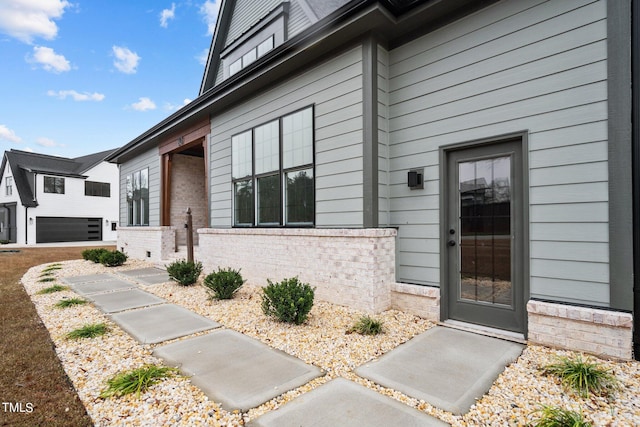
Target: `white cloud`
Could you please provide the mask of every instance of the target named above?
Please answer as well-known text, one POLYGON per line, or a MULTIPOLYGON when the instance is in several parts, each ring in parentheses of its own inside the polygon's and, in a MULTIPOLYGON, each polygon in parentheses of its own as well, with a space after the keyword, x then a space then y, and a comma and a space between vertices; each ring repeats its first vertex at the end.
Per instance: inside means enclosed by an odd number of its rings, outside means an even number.
POLYGON ((171 9, 163 9, 160 15, 160 23, 161 27, 166 28, 168 27, 168 21, 175 18, 175 3, 171 3, 171 9))
POLYGON ((27 57, 28 62, 39 64, 47 71, 57 73, 66 72, 71 70, 71 64, 64 56, 56 53, 52 48, 41 46, 34 46, 32 55, 27 57))
POLYGON ((0 32, 7 34, 29 44, 37 37, 41 37, 48 40, 55 38, 59 29, 53 20, 61 18, 66 8, 72 4, 65 0, 2 0, 0 3, 0 32))
POLYGON ((19 143, 23 140, 22 139, 16 135, 14 131, 10 129, 5 125, 0 124, 0 140, 5 140, 10 142, 19 143))
POLYGON ((209 48, 205 49, 197 56, 196 57, 197 61, 202 65, 205 66, 207 63, 209 55, 209 48))
POLYGON ((174 111, 179 109, 185 106, 191 102, 193 101, 189 98, 185 98, 182 103, 183 104, 176 105, 169 103, 165 103, 164 108, 165 110, 170 111, 174 111))
POLYGON ((207 35, 212 35, 214 32, 218 15, 219 10, 220 8, 221 0, 206 0, 200 8, 200 12, 203 16, 208 28, 207 35))
POLYGON ((61 99, 65 99, 70 96, 74 101, 103 101, 106 95, 95 92, 93 93, 85 92, 81 93, 74 90, 62 90, 58 91, 48 90, 47 95, 61 99))
POLYGON ((156 105, 152 100, 147 97, 141 97, 138 102, 131 104, 131 106, 134 110, 139 111, 143 111, 152 110, 156 109, 156 105))
POLYGON ((36 141, 37 144, 41 146, 49 148, 58 147, 65 147, 65 145, 64 144, 60 144, 49 138, 43 137, 39 137, 36 141))
POLYGON ((120 71, 126 74, 134 74, 138 70, 136 70, 140 60, 141 59, 136 53, 125 47, 117 46, 113 46, 112 50, 115 57, 114 66, 120 71))

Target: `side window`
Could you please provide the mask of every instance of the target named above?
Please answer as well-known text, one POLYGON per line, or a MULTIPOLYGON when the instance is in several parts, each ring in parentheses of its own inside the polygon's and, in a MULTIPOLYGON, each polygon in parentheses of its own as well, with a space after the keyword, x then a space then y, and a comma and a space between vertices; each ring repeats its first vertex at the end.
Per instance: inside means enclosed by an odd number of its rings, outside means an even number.
POLYGON ((127 223, 132 226, 141 225, 149 225, 149 196, 148 169, 142 169, 126 176, 126 193, 128 218, 127 223))
POLYGON ((5 192, 7 196, 8 196, 12 195, 13 191, 13 178, 11 177, 6 177, 5 180, 5 192))
POLYGON ((65 178, 58 177, 44 176, 44 193, 63 194, 65 193, 65 178))

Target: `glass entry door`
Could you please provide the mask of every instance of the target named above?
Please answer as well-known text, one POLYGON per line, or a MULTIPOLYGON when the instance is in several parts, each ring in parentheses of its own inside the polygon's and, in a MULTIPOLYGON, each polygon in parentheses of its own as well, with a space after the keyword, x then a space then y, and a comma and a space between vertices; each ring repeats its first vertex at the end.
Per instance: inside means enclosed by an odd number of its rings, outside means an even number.
POLYGON ((452 151, 447 154, 447 211, 448 225, 446 245, 448 318, 518 332, 524 332, 524 301, 522 271, 522 167, 521 144, 519 140, 452 151))

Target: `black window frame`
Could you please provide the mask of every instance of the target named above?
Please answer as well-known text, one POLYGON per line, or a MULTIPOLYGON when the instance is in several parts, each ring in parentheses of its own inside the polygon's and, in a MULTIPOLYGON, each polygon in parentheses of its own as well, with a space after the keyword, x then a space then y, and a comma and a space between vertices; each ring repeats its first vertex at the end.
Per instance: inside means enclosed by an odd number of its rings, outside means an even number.
POLYGON ((275 48, 275 34, 270 34, 269 36, 258 43, 250 49, 244 52, 236 59, 228 65, 229 71, 229 77, 234 75, 258 60, 269 52, 275 48), (260 54, 258 47, 261 46, 271 39, 271 46, 272 47, 260 54), (244 60, 252 51, 255 55, 254 58, 249 61, 244 60), (239 68, 232 70, 239 65, 239 68))
POLYGON ((231 149, 232 163, 231 179, 232 199, 232 227, 237 228, 313 228, 316 224, 316 195, 315 144, 316 140, 315 129, 315 105, 312 104, 259 124, 247 130, 232 135, 231 140, 249 131, 251 132, 251 174, 240 177, 233 177, 233 141, 231 149), (311 163, 284 168, 283 149, 284 142, 283 133, 283 119, 309 109, 311 113, 311 163), (311 170, 312 188, 312 194, 311 221, 295 222, 288 220, 286 200, 287 196, 286 192, 287 188, 285 181, 289 173, 311 170), (278 170, 256 174, 256 150, 255 129, 278 120, 278 170), (278 176, 278 192, 279 196, 278 207, 279 217, 277 222, 259 223, 259 192, 258 181, 273 176, 278 176), (250 211, 252 215, 252 222, 237 222, 237 185, 247 183, 251 189, 252 205, 250 211))
POLYGON ((90 197, 100 197, 111 198, 110 183, 106 182, 91 181, 85 180, 85 190, 84 195, 90 197))
POLYGON ((56 176, 43 176, 43 192, 49 194, 65 194, 65 178, 56 176))
POLYGON ((149 226, 149 178, 149 168, 143 168, 126 175, 125 182, 125 196, 127 207, 127 226, 149 226), (142 173, 146 172, 146 188, 143 188, 142 173), (135 189, 136 176, 139 176, 139 180, 140 188, 135 189))

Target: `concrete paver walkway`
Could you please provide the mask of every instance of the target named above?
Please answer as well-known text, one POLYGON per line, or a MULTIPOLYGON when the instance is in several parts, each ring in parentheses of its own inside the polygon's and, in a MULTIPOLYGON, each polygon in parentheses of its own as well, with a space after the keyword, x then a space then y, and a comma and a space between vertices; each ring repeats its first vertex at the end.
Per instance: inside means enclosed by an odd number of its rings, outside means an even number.
POLYGON ((458 415, 466 413, 477 399, 487 392, 495 380, 508 364, 516 360, 524 348, 523 345, 450 328, 438 326, 427 331, 384 355, 379 359, 356 369, 357 374, 384 386, 400 391, 410 396, 427 401, 435 406, 458 415))
POLYGON ((261 342, 229 329, 214 331, 205 335, 176 342, 156 348, 153 354, 172 366, 179 366, 182 372, 192 376, 192 383, 199 387, 213 400, 221 404, 223 408, 229 411, 238 410, 245 412, 264 403, 285 392, 298 387, 323 374, 321 370, 281 351, 272 348, 261 342))
POLYGON ((112 319, 139 342, 145 344, 156 344, 173 339, 220 327, 219 323, 199 315, 179 306, 172 304, 162 304, 113 314, 112 319))
MULTIPOLYGON (((297 388, 324 374, 320 369, 243 334, 224 328, 218 323, 142 290, 145 286, 170 281, 166 272, 155 267, 112 274, 91 275, 62 279, 78 293, 90 299, 116 323, 142 344, 158 344, 153 353, 170 366, 176 366, 211 398, 228 410, 248 411, 285 392, 297 388), (208 333, 195 337, 188 337, 203 330, 208 333), (162 344, 170 339, 185 338, 168 344, 162 344)), ((506 365, 516 359, 523 349, 522 345, 443 327, 435 327, 391 351, 380 358, 356 369, 356 374, 456 414, 466 413, 476 399, 483 395, 506 365)), ((289 403, 252 421, 252 426, 350 426, 355 425, 378 426, 398 425, 409 426, 443 426, 447 424, 397 401, 346 379, 338 378, 298 397, 289 403)))
POLYGON ((113 292, 87 295, 88 298, 92 299, 94 304, 100 309, 106 313, 112 313, 166 303, 165 300, 147 292, 137 289, 126 289, 113 292))
POLYGON ((339 427, 366 426, 440 427, 450 425, 429 415, 419 411, 391 398, 382 395, 370 389, 343 378, 337 378, 301 396, 279 409, 266 414, 251 421, 248 425, 252 427, 284 427, 288 426, 339 427))

